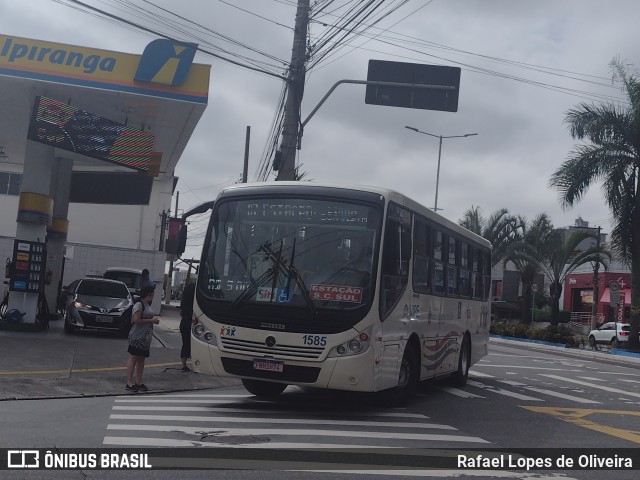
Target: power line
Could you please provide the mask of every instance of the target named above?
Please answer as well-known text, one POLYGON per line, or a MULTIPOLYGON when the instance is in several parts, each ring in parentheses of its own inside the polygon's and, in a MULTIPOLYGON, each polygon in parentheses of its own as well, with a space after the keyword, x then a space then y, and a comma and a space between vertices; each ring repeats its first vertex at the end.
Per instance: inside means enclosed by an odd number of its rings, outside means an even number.
MULTIPOLYGON (((173 38, 165 34, 115 15, 82 2, 78 0, 64 0, 81 6, 85 8, 99 13, 105 16, 149 33, 165 38, 173 40, 173 38)), ((233 60, 204 49, 201 47, 197 47, 197 50, 205 54, 238 66, 284 80, 285 77, 258 67, 248 65, 233 60)), ((52 0, 58 3, 65 4, 60 0, 52 0)))
POLYGON ((223 0, 217 0, 220 2, 247 13, 249 14, 260 18, 271 23, 278 25, 293 31, 293 28, 287 25, 285 25, 255 13, 232 4, 223 0))

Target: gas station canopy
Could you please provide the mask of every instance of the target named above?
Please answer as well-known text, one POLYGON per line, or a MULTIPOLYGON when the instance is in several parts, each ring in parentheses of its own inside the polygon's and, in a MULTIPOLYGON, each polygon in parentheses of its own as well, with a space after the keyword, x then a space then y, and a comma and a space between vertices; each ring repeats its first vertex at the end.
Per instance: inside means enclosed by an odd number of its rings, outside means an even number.
MULTIPOLYGON (((3 163, 22 165, 26 154, 27 136, 33 118, 34 106, 39 97, 45 97, 114 123, 152 135, 154 156, 150 161, 159 160, 159 165, 152 166, 151 173, 165 178, 173 176, 174 170, 207 104, 210 65, 192 64, 196 46, 164 39, 152 41, 141 55, 136 55, 15 37, 0 35, 0 102, 2 109, 0 120, 0 145, 4 154, 3 163)), ((56 148, 54 157, 73 159, 73 172, 125 172, 136 173, 136 169, 111 163, 62 148, 56 148)))

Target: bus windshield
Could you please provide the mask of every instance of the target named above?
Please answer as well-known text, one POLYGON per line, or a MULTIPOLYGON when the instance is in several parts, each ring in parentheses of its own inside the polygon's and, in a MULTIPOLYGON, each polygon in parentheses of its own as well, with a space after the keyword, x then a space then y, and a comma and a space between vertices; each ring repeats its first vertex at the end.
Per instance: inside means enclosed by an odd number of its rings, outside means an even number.
POLYGON ((382 210, 377 206, 337 199, 271 197, 267 198, 235 197, 221 201, 216 207, 206 241, 199 289, 209 298, 229 301, 232 308, 241 308, 248 304, 304 307, 315 313, 322 309, 353 309, 369 304, 372 300, 376 266, 374 254, 377 249, 382 210))

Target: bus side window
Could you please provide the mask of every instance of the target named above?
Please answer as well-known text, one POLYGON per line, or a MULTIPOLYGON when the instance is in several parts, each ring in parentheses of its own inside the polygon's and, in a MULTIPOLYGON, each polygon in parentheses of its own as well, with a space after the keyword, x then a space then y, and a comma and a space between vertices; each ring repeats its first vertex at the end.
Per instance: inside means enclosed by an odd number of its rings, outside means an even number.
POLYGON ((480 260, 481 254, 481 250, 477 248, 473 248, 472 260, 471 269, 472 269, 471 280, 472 298, 477 299, 481 298, 482 294, 482 286, 483 280, 481 272, 480 260))
POLYGON ((442 232, 434 229, 433 234, 433 257, 434 259, 432 273, 432 284, 433 293, 444 294, 445 292, 444 265, 442 261, 443 259, 443 248, 444 236, 442 232))
POLYGON ((380 298, 381 305, 380 306, 381 317, 384 318, 391 310, 400 298, 406 286, 408 279, 408 267, 411 255, 411 228, 395 220, 388 218, 385 232, 385 236, 383 249, 381 286, 382 290, 380 298))
POLYGON ((416 220, 414 234, 414 256, 412 282, 414 292, 419 293, 430 293, 430 286, 429 268, 431 248, 430 242, 431 238, 430 228, 424 221, 416 220))
POLYGON ((484 275, 483 290, 483 294, 482 298, 485 302, 489 297, 491 286, 491 272, 492 268, 491 261, 491 256, 488 251, 483 253, 482 257, 483 271, 484 275))
POLYGON ((448 236, 448 257, 447 278, 448 288, 447 293, 450 295, 454 295, 458 294, 458 266, 459 262, 458 245, 458 241, 452 236, 448 236))
POLYGON ((468 244, 464 242, 460 242, 460 257, 459 280, 459 293, 461 296, 468 297, 470 296, 470 270, 468 269, 469 265, 469 256, 471 248, 468 244))

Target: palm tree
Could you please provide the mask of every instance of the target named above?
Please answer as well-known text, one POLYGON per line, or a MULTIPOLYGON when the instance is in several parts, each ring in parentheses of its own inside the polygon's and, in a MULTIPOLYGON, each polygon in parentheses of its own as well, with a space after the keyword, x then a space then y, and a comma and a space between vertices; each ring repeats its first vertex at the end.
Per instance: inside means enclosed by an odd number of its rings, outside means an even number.
POLYGON ((567 159, 551 176, 548 184, 561 192, 561 205, 566 208, 577 203, 593 183, 601 181, 605 200, 611 210, 614 222, 611 234, 611 243, 615 254, 631 265, 631 295, 632 299, 629 346, 633 350, 640 350, 640 181, 640 82, 636 74, 628 74, 627 67, 616 59, 610 63, 616 79, 621 81, 628 105, 599 104, 595 105, 581 104, 567 113, 565 120, 569 127, 572 138, 586 141, 575 147, 567 159))
POLYGON ((568 238, 563 239, 561 234, 550 237, 552 243, 546 257, 537 255, 541 269, 550 283, 551 311, 551 323, 556 326, 559 321, 559 303, 565 278, 581 265, 589 263, 601 264, 606 269, 612 257, 611 253, 598 244, 582 251, 577 250, 580 243, 587 238, 596 238, 596 234, 586 231, 575 231, 568 238))
POLYGON ((520 274, 520 280, 523 286, 522 319, 523 321, 532 314, 532 295, 535 278, 541 271, 540 259, 546 257, 552 249, 551 245, 555 240, 557 234, 547 214, 541 213, 533 221, 529 222, 523 217, 519 217, 519 221, 522 231, 522 237, 508 246, 503 262, 506 267, 507 262, 512 262, 520 274))
POLYGON ((482 235, 485 222, 485 220, 482 215, 479 206, 473 206, 472 204, 471 208, 465 211, 463 218, 458 221, 458 224, 463 227, 478 235, 482 235))
POLYGON ((510 244, 520 239, 522 226, 521 218, 511 215, 507 209, 503 208, 496 211, 487 220, 483 217, 479 206, 473 206, 465 212, 463 218, 458 221, 459 225, 489 240, 492 246, 492 266, 497 265, 499 261, 503 259, 510 244))

